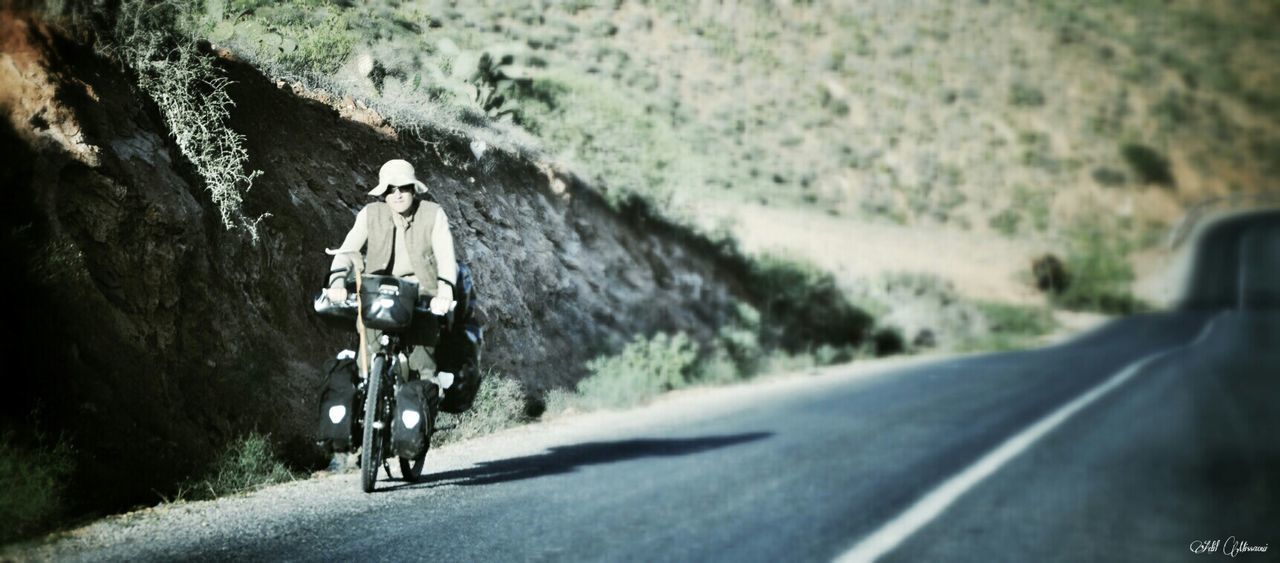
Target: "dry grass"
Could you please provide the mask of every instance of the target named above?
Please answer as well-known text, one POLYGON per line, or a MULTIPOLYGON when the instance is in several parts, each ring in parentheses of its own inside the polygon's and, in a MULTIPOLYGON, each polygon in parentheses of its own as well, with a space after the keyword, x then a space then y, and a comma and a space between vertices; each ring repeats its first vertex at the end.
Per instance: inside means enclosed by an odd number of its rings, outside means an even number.
POLYGON ((245 435, 230 442, 202 477, 189 480, 179 485, 177 492, 167 501, 203 500, 250 491, 269 485, 295 480, 300 476, 284 464, 277 455, 269 436, 254 432, 245 435))
POLYGON ((437 445, 463 440, 488 434, 525 422, 529 419, 525 393, 517 380, 501 376, 495 372, 491 371, 485 375, 471 410, 459 415, 444 413, 439 414, 438 426, 452 426, 452 429, 438 434, 433 443, 437 445))
POLYGON ((66 440, 51 441, 42 439, 20 441, 13 434, 0 435, 0 517, 6 523, 0 535, 0 542, 13 540, 48 528, 56 524, 67 508, 66 492, 75 464, 74 451, 66 440))

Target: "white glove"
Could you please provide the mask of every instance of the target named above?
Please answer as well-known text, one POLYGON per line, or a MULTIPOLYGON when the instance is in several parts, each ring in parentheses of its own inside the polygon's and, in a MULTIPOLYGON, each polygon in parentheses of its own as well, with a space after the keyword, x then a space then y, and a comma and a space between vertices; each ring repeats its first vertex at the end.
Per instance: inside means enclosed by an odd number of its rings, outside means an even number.
POLYGON ((433 315, 442 316, 448 313, 453 302, 450 298, 442 296, 435 296, 430 303, 430 309, 433 315))
POLYGON ((348 296, 348 290, 344 287, 340 287, 336 288, 328 288, 324 291, 330 302, 335 303, 341 303, 345 302, 348 296))
POLYGON ((433 314, 440 316, 446 315, 451 309, 453 302, 453 291, 452 286, 440 280, 437 284, 437 292, 430 304, 430 308, 433 314))

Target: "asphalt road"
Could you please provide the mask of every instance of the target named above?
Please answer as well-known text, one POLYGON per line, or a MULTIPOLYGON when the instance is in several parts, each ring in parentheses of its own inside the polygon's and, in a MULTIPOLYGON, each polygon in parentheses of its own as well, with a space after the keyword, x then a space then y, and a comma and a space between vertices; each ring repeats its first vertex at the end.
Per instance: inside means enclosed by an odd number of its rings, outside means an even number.
POLYGON ((1238 560, 1280 559, 1280 332, 1280 213, 1259 213, 1223 223, 1203 238, 1185 302, 1177 311, 1119 319, 1070 342, 1040 350, 932 361, 853 375, 838 372, 751 391, 711 391, 660 407, 604 415, 560 432, 555 425, 431 454, 425 483, 380 482, 380 491, 363 496, 350 475, 281 487, 247 497, 174 507, 81 533, 34 556, 98 559, 396 560, 821 561, 832 559, 914 561, 1158 561, 1214 559, 1234 550, 1238 560), (1267 552, 1239 551, 1244 542, 1267 552))

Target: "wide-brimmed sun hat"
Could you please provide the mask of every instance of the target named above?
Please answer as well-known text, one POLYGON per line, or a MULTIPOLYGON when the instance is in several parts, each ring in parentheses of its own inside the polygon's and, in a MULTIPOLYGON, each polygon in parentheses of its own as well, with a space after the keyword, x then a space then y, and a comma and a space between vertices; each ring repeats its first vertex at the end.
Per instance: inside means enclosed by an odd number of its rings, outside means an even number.
POLYGON ((379 171, 379 184, 368 194, 372 196, 380 197, 392 186, 402 186, 411 184, 415 186, 415 192, 419 194, 427 192, 427 187, 416 178, 414 167, 408 162, 401 159, 394 159, 386 162, 379 171))

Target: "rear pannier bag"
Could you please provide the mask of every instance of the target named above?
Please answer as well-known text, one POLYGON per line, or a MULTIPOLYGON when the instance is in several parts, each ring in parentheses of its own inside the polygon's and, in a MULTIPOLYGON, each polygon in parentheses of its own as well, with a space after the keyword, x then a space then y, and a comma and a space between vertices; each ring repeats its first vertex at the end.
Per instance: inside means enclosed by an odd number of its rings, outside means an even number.
POLYGON ((454 318, 449 330, 442 333, 435 351, 435 358, 438 371, 454 373, 454 382, 446 389, 439 408, 443 412, 458 414, 468 411, 472 406, 482 382, 479 366, 480 354, 484 339, 482 316, 479 312, 473 279, 469 267, 460 261, 454 293, 455 299, 458 303, 454 310, 454 318))
POLYGON ((429 446, 428 429, 432 423, 430 405, 437 388, 431 382, 420 380, 413 380, 398 387, 395 398, 395 417, 392 427, 392 447, 396 455, 405 458, 414 458, 429 446))
POLYGON ((470 325, 443 335, 436 355, 437 365, 441 371, 446 371, 454 374, 454 381, 446 390, 440 405, 440 411, 455 414, 464 413, 471 408, 482 382, 481 374, 478 366, 479 348, 483 340, 481 326, 470 325))
POLYGON ((474 288, 474 283, 469 266, 464 262, 457 262, 458 272, 453 292, 457 304, 454 310, 457 322, 464 323, 472 318, 474 309, 476 305, 476 298, 474 288))
POLYGON ((349 451, 352 447, 354 431, 354 419, 359 410, 358 406, 357 385, 359 374, 357 363, 354 358, 354 353, 346 351, 335 358, 326 361, 323 368, 325 375, 319 397, 317 437, 321 445, 330 451, 339 452, 349 451))

